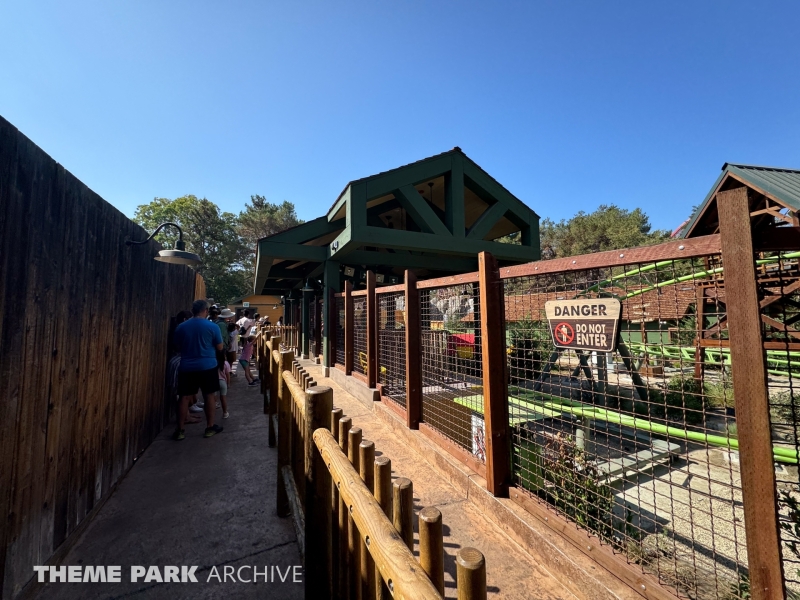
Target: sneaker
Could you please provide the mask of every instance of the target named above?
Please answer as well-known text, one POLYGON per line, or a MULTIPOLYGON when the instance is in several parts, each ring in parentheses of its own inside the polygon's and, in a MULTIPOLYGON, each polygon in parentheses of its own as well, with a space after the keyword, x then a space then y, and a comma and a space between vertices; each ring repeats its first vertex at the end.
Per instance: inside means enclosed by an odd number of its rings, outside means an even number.
POLYGON ((215 425, 211 427, 207 427, 205 430, 204 437, 207 438, 211 437, 223 431, 223 427, 215 424, 215 425))
POLYGON ((196 406, 199 406, 200 408, 204 408, 205 404, 204 405, 204 401, 198 401, 197 403, 196 401, 196 406))
POLYGON ((204 409, 196 404, 189 407, 189 411, 192 412, 196 413, 200 413, 204 411, 204 409))
POLYGON ((247 385, 252 386, 254 386, 259 384, 259 382, 258 380, 254 380, 247 385))
POLYGON ((185 430, 181 429, 180 430, 176 429, 172 436, 172 439, 176 441, 180 441, 185 439, 185 430))
POLYGON ((224 412, 223 415, 223 419, 225 419, 229 418, 230 414, 229 412, 224 412))
POLYGON ((218 400, 216 403, 216 407, 218 410, 221 406, 221 404, 218 400))
POLYGON ((260 378, 256 377, 254 380, 254 383, 260 383, 260 378))

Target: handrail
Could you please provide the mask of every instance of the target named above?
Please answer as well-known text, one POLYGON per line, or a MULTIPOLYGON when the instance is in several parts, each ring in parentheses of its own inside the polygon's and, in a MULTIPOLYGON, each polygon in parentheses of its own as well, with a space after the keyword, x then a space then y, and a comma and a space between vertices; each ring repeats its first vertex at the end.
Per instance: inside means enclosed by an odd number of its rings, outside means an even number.
POLYGON ((305 392, 302 387, 293 376, 290 371, 284 371, 282 375, 284 381, 288 388, 295 406, 296 410, 298 410, 303 419, 305 419, 305 392))
POLYGON ((393 525, 340 448, 338 443, 330 431, 320 428, 313 433, 314 442, 331 474, 335 486, 348 509, 371 555, 383 578, 395 599, 424 600, 438 600, 442 598, 411 552, 399 536, 393 525))

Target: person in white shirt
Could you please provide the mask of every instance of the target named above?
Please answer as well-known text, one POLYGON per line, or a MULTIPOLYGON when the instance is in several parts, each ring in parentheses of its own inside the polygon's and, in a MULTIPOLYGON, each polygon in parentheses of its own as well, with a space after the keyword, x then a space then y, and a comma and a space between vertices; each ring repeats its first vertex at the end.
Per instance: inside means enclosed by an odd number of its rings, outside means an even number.
POLYGON ((249 332, 253 325, 255 321, 251 317, 251 312, 248 308, 244 312, 244 316, 238 320, 236 324, 239 328, 241 334, 246 336, 249 332))

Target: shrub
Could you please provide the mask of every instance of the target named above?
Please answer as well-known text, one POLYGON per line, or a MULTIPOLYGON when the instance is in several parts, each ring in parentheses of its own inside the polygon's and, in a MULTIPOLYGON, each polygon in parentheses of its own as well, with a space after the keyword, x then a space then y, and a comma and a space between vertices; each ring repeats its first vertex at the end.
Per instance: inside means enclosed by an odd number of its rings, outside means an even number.
POLYGON ((547 323, 543 321, 537 321, 526 319, 518 322, 509 322, 507 326, 507 351, 510 375, 513 381, 533 380, 540 376, 542 371, 554 349, 547 323))
POLYGON ((679 419, 689 424, 703 423, 703 412, 704 404, 703 389, 701 383, 693 378, 679 375, 668 380, 666 391, 663 395, 663 401, 667 416, 674 419, 679 419))

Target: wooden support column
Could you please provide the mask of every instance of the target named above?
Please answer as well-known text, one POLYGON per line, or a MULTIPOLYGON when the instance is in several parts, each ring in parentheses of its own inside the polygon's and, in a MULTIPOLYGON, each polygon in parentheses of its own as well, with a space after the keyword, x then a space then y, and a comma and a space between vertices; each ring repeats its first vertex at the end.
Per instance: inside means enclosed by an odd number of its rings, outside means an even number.
POLYGON ((412 270, 405 270, 405 331, 406 385, 406 406, 407 426, 411 429, 418 429, 422 416, 422 386, 421 363, 421 346, 420 342, 421 330, 419 293, 417 286, 416 276, 412 270))
POLYGON ((323 279, 324 279, 322 331, 322 341, 323 366, 330 368, 335 364, 336 343, 335 336, 338 316, 336 309, 335 294, 342 290, 340 268, 339 262, 327 261, 324 265, 323 279))
POLYGON ((698 286, 696 289, 696 333, 694 379, 701 381, 704 379, 705 349, 701 344, 705 322, 705 288, 698 286))
POLYGON ((309 358, 311 333, 311 302, 313 301, 314 293, 311 289, 309 283, 307 282, 302 292, 301 307, 301 325, 302 329, 301 346, 301 356, 304 360, 309 358))
POLYGON ((778 526, 778 515, 770 428, 765 353, 763 345, 753 243, 748 201, 748 188, 742 187, 717 193, 716 198, 720 224, 721 247, 725 272, 726 299, 740 454, 742 489, 751 593, 753 600, 778 600, 784 598, 783 577, 778 526))
POLYGON ((322 304, 319 297, 315 296, 313 300, 314 304, 313 307, 315 318, 314 320, 315 326, 313 334, 313 338, 315 341, 315 346, 312 351, 314 356, 317 360, 317 364, 319 364, 319 356, 322 352, 322 304))
POLYGON ((507 497, 510 477, 510 459, 508 421, 507 379, 506 374, 504 300, 502 281, 499 276, 499 268, 496 260, 489 252, 480 252, 479 259, 480 305, 485 435, 486 453, 486 477, 488 490, 495 496, 507 497))
POLYGON ((376 388, 377 384, 378 352, 378 335, 377 330, 378 324, 376 306, 376 281, 375 274, 372 270, 368 270, 366 276, 367 289, 366 302, 366 315, 367 353, 367 380, 369 388, 376 388))
POLYGON ((344 290, 345 324, 344 328, 345 342, 345 375, 352 375, 354 352, 354 331, 355 327, 354 316, 354 304, 352 294, 352 283, 349 281, 345 281, 344 290))
POLYGON ((291 394, 282 377, 283 372, 291 370, 294 359, 294 354, 292 350, 280 351, 280 360, 277 367, 278 381, 278 436, 277 481, 276 497, 277 505, 277 515, 284 518, 291 514, 288 494, 283 481, 283 467, 291 465, 291 457, 292 441, 291 437, 292 423, 292 410, 293 402, 291 394))

